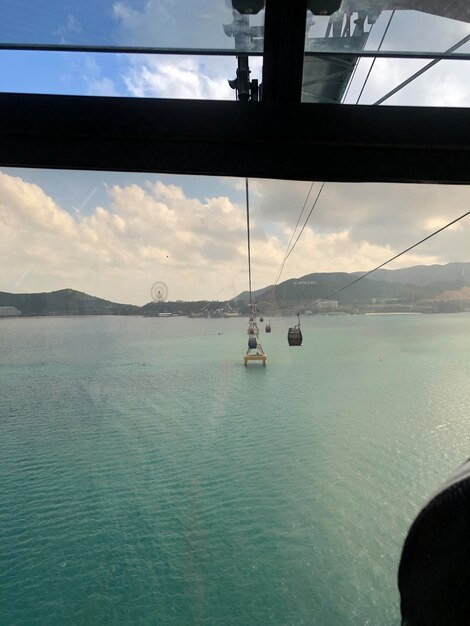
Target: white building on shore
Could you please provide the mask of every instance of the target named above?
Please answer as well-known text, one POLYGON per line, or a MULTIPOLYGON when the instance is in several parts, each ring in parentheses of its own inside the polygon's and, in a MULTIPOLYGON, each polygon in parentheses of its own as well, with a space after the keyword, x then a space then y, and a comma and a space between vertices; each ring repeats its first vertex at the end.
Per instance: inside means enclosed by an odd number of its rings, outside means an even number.
POLYGON ((336 310, 338 307, 338 301, 336 300, 325 300, 315 304, 318 310, 323 311, 327 311, 336 310))
POLYGON ((21 313, 16 307, 12 306, 0 306, 0 317, 16 317, 21 315, 21 313))

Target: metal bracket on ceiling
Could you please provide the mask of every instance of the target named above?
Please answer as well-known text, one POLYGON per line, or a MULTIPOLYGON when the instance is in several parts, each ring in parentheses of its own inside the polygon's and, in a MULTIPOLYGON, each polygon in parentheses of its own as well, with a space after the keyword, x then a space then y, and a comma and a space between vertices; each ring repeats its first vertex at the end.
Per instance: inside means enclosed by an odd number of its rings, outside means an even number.
POLYGON ((236 78, 228 81, 230 87, 236 91, 237 100, 246 101, 258 101, 260 91, 257 79, 250 80, 249 57, 249 50, 258 51, 262 49, 262 39, 264 34, 264 30, 262 26, 250 26, 249 16, 258 13, 264 6, 264 0, 232 0, 228 0, 227 4, 232 5, 233 13, 233 21, 229 24, 223 24, 224 33, 229 37, 233 37, 235 41, 235 49, 241 53, 237 57, 237 65, 236 78))
POLYGON ((250 72, 248 59, 248 55, 241 55, 237 57, 237 69, 236 78, 228 81, 229 84, 232 89, 236 90, 237 99, 243 101, 258 101, 260 91, 257 78, 250 81, 250 72))

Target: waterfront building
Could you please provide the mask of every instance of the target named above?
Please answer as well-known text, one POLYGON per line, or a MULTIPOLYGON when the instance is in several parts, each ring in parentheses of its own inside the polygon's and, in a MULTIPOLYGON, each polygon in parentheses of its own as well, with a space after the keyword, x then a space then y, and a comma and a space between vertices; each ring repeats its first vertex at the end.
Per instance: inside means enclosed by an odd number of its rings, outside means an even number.
POLYGON ((21 313, 16 307, 12 306, 0 306, 0 317, 16 317, 21 315, 21 313))

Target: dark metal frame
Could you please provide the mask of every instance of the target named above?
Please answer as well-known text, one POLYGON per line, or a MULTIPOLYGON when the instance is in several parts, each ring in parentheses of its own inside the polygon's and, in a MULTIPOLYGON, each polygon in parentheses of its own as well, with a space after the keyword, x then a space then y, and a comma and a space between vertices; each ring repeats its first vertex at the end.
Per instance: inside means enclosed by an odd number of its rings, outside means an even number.
POLYGON ((228 175, 311 180, 470 183, 470 110, 454 109, 341 105, 315 105, 292 103, 221 102, 3 94, 0 98, 0 163, 5 166, 159 172, 186 174, 228 175))
POLYGON ((300 0, 289 7, 287 23, 284 4, 276 0, 266 0, 263 102, 224 102, 7 94, 0 94, 0 166, 161 172, 185 174, 228 175, 307 180, 470 183, 470 109, 411 107, 383 107, 301 103, 301 89, 306 0, 300 0))
POLYGON ((277 0, 266 0, 265 11, 263 80, 263 102, 300 102, 301 98, 304 49, 307 9, 307 0, 296 0, 290 4, 287 11, 284 3, 277 0))

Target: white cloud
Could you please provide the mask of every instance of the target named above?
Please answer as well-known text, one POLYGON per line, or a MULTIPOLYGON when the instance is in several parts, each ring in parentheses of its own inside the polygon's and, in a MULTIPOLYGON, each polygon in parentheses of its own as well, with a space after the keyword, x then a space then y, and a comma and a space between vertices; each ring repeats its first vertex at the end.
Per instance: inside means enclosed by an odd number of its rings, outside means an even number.
MULTIPOLYGON (((193 6, 171 0, 148 0, 138 9, 126 0, 119 0, 113 4, 113 13, 117 26, 116 36, 120 44, 166 48, 215 50, 219 49, 234 50, 234 39, 225 35, 223 25, 232 22, 233 15, 230 3, 218 0, 200 0, 193 6)), ((130 95, 138 97, 148 97, 223 100, 235 100, 235 92, 228 86, 228 80, 236 77, 237 62, 235 57, 161 55, 136 56, 128 56, 129 67, 121 75, 130 95)), ((251 78, 261 78, 262 58, 250 58, 251 78)), ((250 18, 250 25, 261 25, 263 12, 250 18)))
POLYGON ((118 96, 119 94, 115 86, 114 81, 106 77, 98 79, 92 79, 88 80, 88 95, 101 96, 118 96))
MULTIPOLYGON (((435 231, 443 227, 450 222, 449 221, 448 217, 442 216, 437 216, 426 220, 425 224, 425 228, 430 231, 435 231)), ((460 221, 446 228, 450 231, 457 231, 462 232, 464 229, 464 223, 460 221)))
POLYGON ((89 55, 87 55, 83 64, 80 68, 82 76, 82 78, 86 85, 87 95, 100 96, 118 96, 119 94, 114 81, 108 77, 103 76, 102 69, 98 64, 95 58, 89 55))
MULTIPOLYGON (((438 228, 467 211, 470 204, 470 186, 460 186, 411 184, 388 184, 366 183, 357 184, 339 183, 326 183, 309 223, 318 233, 337 233, 347 229, 352 240, 357 242, 366 241, 398 251, 429 234, 433 227, 438 228)), ((262 216, 263 222, 276 226, 293 228, 297 220, 310 186, 309 182, 295 182, 259 180, 250 182, 250 189, 257 190, 252 195, 252 205, 255 216, 262 216)), ((426 243, 418 253, 450 260, 468 260, 468 235, 470 228, 470 219, 460 222, 458 232, 445 232, 426 243)), ((320 186, 316 183, 306 207, 308 212, 320 186)))
MULTIPOLYGON (((115 185, 108 188, 109 206, 97 206, 87 215, 69 214, 38 186, 0 172, 0 289, 4 291, 45 291, 69 287, 117 301, 142 304, 150 299, 150 287, 158 279, 168 284, 170 299, 228 298, 247 288, 245 207, 236 204, 226 196, 208 197, 202 200, 189 196, 183 188, 153 179, 144 184, 115 185)), ((405 196, 403 186, 331 185, 328 201, 307 226, 284 270, 282 279, 318 271, 353 271, 370 269, 429 232, 430 225, 441 223, 450 212, 456 212, 456 192, 465 188, 443 188, 448 205, 446 209, 436 199, 436 188, 423 186, 429 202, 425 210, 405 218, 411 206, 399 207, 405 196), (401 228, 395 234, 391 224, 404 218, 401 228), (394 197, 396 216, 390 216, 389 205, 394 197), (388 199, 380 207, 379 197, 388 199)), ((283 181, 253 181, 252 246, 254 289, 272 283, 276 275, 306 190, 306 183, 290 183, 283 181)), ((442 234, 434 247, 428 245, 401 259, 394 267, 468 259, 468 225, 462 223, 462 230, 442 234)), ((416 186, 407 186, 412 198, 416 186)))
MULTIPOLYGON (((348 230, 326 234, 321 234, 307 227, 292 254, 287 261, 281 277, 281 281, 294 276, 299 277, 303 275, 315 272, 339 272, 366 271, 382 263, 398 252, 389 246, 383 246, 361 240, 355 240, 348 230)), ((389 269, 395 269, 420 264, 433 264, 443 262, 441 257, 423 253, 417 253, 408 255, 396 261, 389 269)))
MULTIPOLYGON (((136 3, 122 0, 113 3, 113 12, 117 26, 117 35, 120 43, 124 45, 131 45, 178 48, 212 48, 233 47, 233 41, 224 34, 223 24, 232 22, 232 11, 223 0, 199 0, 195 3, 179 2, 172 0, 146 0, 139 9, 135 8, 136 3)), ((254 18, 253 23, 259 23, 254 18)))
POLYGON ((65 23, 60 26, 55 33, 59 36, 60 43, 63 44, 70 43, 70 39, 71 40, 75 39, 82 34, 82 27, 78 19, 72 14, 68 14, 67 18, 65 23))
MULTIPOLYGON (((416 78, 385 101, 382 105, 470 107, 470 63, 463 61, 441 61, 416 78)), ((394 59, 377 59, 360 100, 360 104, 372 104, 401 84, 425 66, 429 61, 394 59)), ((359 65, 347 97, 346 103, 355 103, 366 78, 367 73, 371 64, 371 60, 363 60, 359 65)))
POLYGON ((40 187, 3 173, 0 177, 0 288, 7 291, 13 287, 27 291, 59 289, 68 286, 120 301, 143 303, 149 299, 149 289, 155 280, 160 279, 168 283, 171 298, 230 297, 243 287, 244 278, 240 280, 245 268, 245 239, 243 210, 224 197, 208 198, 203 202, 186 196, 180 187, 153 182, 143 187, 136 185, 109 187, 110 208, 96 207, 91 215, 73 217, 52 200, 40 187))
MULTIPOLYGON (((470 32, 468 23, 422 12, 406 10, 397 10, 392 13, 384 10, 371 30, 367 40, 366 49, 373 51, 380 46, 382 51, 444 52, 462 40, 470 32), (383 41, 382 37, 386 30, 391 17, 390 26, 383 41)), ((446 61, 439 62, 385 101, 385 105, 448 106, 470 106, 470 64, 465 61, 446 61)), ((429 63, 432 59, 423 60, 389 58, 375 61, 360 101, 361 104, 372 104, 429 63)), ((355 103, 363 86, 373 59, 364 59, 358 63, 347 96, 346 103, 355 103)), ((457 53, 470 51, 468 42, 456 50, 457 53)))
POLYGON ((230 100, 234 100, 234 92, 228 84, 228 78, 232 78, 235 73, 234 61, 230 59, 215 63, 215 59, 202 61, 194 57, 162 56, 164 57, 140 57, 132 60, 128 70, 122 78, 131 96, 143 97, 230 100))

